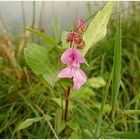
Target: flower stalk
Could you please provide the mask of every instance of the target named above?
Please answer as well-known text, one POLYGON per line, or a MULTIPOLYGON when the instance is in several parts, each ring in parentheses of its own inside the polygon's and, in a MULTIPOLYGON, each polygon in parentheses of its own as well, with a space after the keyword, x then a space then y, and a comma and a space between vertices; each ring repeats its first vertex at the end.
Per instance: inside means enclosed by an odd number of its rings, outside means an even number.
POLYGON ((65 90, 65 112, 64 119, 66 123, 68 119, 68 109, 69 99, 70 91, 70 87, 67 88, 69 89, 65 90))
MULTIPOLYGON (((87 77, 83 70, 80 68, 80 64, 83 63, 85 63, 85 59, 84 57, 79 50, 80 48, 81 50, 84 46, 84 42, 82 36, 86 29, 86 26, 83 20, 79 20, 78 23, 78 27, 76 32, 72 31, 72 30, 68 33, 66 41, 70 44, 70 47, 62 54, 61 59, 62 63, 66 65, 66 67, 60 71, 58 75, 56 75, 60 78, 69 78, 73 80, 73 88, 75 92, 77 90, 86 82, 87 78, 87 77), (76 49, 75 47, 76 44, 76 49)), ((69 97, 70 91, 70 87, 66 88, 68 89, 63 89, 64 91, 66 104, 65 105, 65 113, 64 118, 65 122, 67 121, 68 117, 67 118, 68 111, 69 97)))

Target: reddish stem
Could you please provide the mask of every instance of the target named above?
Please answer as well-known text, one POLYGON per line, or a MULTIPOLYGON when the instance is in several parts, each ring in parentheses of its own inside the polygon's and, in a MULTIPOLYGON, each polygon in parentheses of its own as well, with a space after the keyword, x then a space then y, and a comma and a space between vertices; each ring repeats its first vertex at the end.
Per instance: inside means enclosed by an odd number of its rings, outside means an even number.
POLYGON ((69 97, 70 92, 70 88, 69 86, 67 90, 65 90, 65 116, 64 117, 66 123, 68 117, 67 113, 68 115, 68 111, 69 97))

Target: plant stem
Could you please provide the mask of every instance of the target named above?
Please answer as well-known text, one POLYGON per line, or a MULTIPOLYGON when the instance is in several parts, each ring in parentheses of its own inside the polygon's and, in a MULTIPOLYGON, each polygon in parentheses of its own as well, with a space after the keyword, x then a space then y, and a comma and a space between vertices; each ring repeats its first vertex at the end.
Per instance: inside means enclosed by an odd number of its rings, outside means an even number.
POLYGON ((67 113, 68 115, 68 111, 69 97, 70 92, 70 88, 69 86, 67 90, 65 90, 64 94, 65 92, 65 114, 64 119, 66 123, 68 118, 68 117, 67 113))

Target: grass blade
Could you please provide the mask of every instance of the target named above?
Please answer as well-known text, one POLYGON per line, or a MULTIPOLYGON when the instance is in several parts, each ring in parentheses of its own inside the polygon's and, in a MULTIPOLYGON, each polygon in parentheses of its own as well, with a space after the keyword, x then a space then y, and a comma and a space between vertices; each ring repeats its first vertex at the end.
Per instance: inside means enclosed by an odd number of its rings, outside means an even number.
POLYGON ((117 25, 117 29, 115 42, 114 57, 113 69, 112 84, 112 120, 114 120, 115 116, 115 110, 116 108, 118 95, 120 86, 121 74, 121 25, 120 16, 119 16, 117 25))
POLYGON ((140 99, 140 93, 134 97, 123 109, 122 111, 126 110, 125 109, 136 101, 140 99))
POLYGON ((99 137, 100 133, 100 129, 102 121, 103 113, 104 108, 106 100, 108 93, 109 88, 111 83, 112 77, 112 73, 111 73, 109 81, 107 86, 106 89, 105 93, 102 100, 101 110, 100 108, 98 119, 96 129, 95 131, 96 137, 99 137))
POLYGON ((123 131, 119 132, 116 132, 108 133, 108 135, 116 138, 129 139, 139 139, 140 137, 140 133, 130 132, 123 131))
POLYGON ((126 110, 122 113, 127 114, 131 114, 140 115, 140 110, 126 110))

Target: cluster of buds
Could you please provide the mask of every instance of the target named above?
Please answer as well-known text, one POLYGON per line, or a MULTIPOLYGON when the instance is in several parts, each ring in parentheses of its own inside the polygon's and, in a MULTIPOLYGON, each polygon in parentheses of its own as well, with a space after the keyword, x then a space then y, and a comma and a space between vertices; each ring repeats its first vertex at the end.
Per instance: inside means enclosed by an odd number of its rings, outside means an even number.
POLYGON ((76 32, 72 31, 68 33, 67 40, 68 43, 70 43, 70 47, 73 42, 77 45, 77 49, 80 49, 84 47, 84 42, 82 36, 84 31, 85 33, 86 29, 86 26, 83 20, 82 19, 78 21, 78 27, 76 32))

